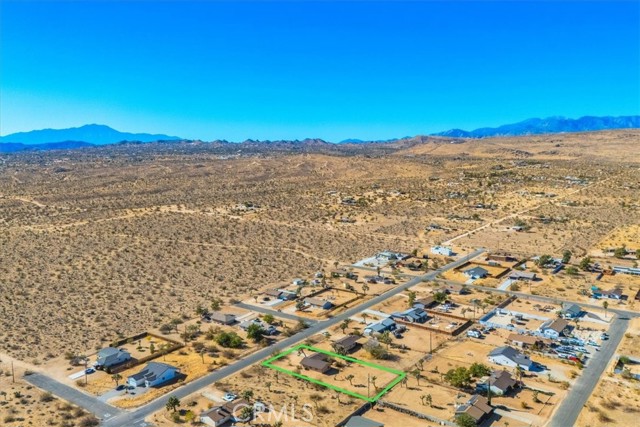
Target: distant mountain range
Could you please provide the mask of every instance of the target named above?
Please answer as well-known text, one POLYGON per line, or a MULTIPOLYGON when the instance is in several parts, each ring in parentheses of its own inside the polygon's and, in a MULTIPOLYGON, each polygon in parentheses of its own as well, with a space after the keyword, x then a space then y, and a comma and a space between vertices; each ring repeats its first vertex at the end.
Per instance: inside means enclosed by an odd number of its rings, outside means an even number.
POLYGON ((87 143, 93 145, 103 145, 116 143, 124 141, 146 142, 174 140, 182 140, 178 137, 159 134, 136 133, 120 132, 105 125, 91 124, 75 128, 61 129, 46 129, 15 133, 0 137, 0 143, 18 143, 26 145, 37 145, 51 143, 57 143, 70 141, 87 143))
MULTIPOLYGON (((184 141, 180 137, 156 134, 120 132, 105 125, 92 124, 70 129, 47 129, 16 133, 0 137, 0 153, 24 151, 70 149, 127 142, 143 143, 161 141, 184 141)), ((562 117, 551 117, 543 119, 535 118, 494 128, 481 128, 470 131, 454 129, 430 135, 457 139, 530 135, 550 133, 595 131, 613 129, 640 128, 640 116, 600 117, 586 116, 578 119, 570 119, 562 117)), ((262 141, 246 140, 242 144, 265 144, 290 145, 327 144, 324 140, 307 138, 301 141, 262 141)), ((425 137, 408 137, 386 140, 369 141, 356 139, 345 139, 339 144, 382 144, 417 139, 426 141, 425 137)), ((213 141, 219 143, 229 143, 226 141, 213 141)))
POLYGON ((458 129, 453 129, 446 131, 432 134, 432 135, 439 136, 459 138, 479 138, 499 136, 515 136, 554 133, 594 131, 612 129, 635 128, 640 128, 640 116, 623 116, 615 117, 607 116, 601 117, 585 116, 578 119, 572 119, 561 117, 551 117, 543 119, 535 118, 522 121, 517 123, 504 125, 494 128, 481 128, 470 131, 458 129))

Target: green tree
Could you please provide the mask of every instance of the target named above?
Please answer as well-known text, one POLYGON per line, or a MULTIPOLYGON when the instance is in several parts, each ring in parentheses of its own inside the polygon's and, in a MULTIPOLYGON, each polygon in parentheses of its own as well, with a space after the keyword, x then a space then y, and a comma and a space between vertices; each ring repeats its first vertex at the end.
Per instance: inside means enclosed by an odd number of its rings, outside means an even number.
POLYGON ((275 317, 271 314, 265 314, 263 317, 263 319, 266 323, 271 325, 272 324, 275 322, 275 317))
POLYGON ((603 301, 602 305, 605 311, 605 318, 607 318, 607 312, 609 305, 608 301, 603 301))
POLYGON ((221 309, 222 301, 218 298, 214 298, 211 303, 211 307, 212 311, 218 311, 221 309))
POLYGON ((535 262, 539 267, 543 267, 550 263, 551 262, 553 258, 549 255, 545 255, 547 254, 540 256, 535 262))
POLYGON ((254 394, 253 390, 245 390, 241 393, 241 397, 246 400, 249 401, 253 399, 254 394))
POLYGON ((627 252, 626 247, 625 245, 621 246, 623 247, 615 248, 614 253, 614 257, 615 257, 620 259, 625 257, 627 252))
POLYGON ((487 366, 483 364, 475 362, 469 367, 469 371, 472 376, 477 378, 489 375, 491 373, 491 369, 487 366))
POLYGON ((448 296, 446 292, 439 292, 441 291, 434 293, 434 300, 440 304, 445 302, 448 298, 448 296))
POLYGON ((263 340, 264 338, 265 331, 259 324, 253 323, 247 328, 247 337, 255 342, 259 342, 263 340))
POLYGON ((173 410, 171 411, 176 412, 176 410, 180 405, 180 401, 177 397, 173 396, 170 396, 165 406, 167 410, 168 411, 173 410))
POLYGON ((298 300, 295 306, 297 311, 301 311, 305 308, 306 304, 302 300, 298 300))
POLYGON ((459 388, 464 388, 470 385, 472 379, 472 375, 466 367, 459 367, 454 369, 450 369, 444 376, 444 380, 451 384, 453 386, 459 388))
POLYGON ((635 253, 636 259, 639 259, 640 261, 640 249, 637 249, 635 253))
POLYGON ((340 325, 340 328, 344 334, 346 330, 349 326, 350 322, 350 319, 346 318, 340 325))
POLYGON ((387 349, 389 349, 391 342, 392 344, 392 339, 391 335, 389 331, 385 331, 380 335, 379 340, 382 343, 387 345, 387 349))
POLYGON ((469 415, 465 413, 456 416, 456 424, 460 427, 476 427, 477 425, 475 419, 469 415))
POLYGON ((585 270, 585 271, 589 269, 590 265, 592 262, 591 258, 587 256, 580 261, 579 267, 583 270, 585 270))
POLYGON ((563 253, 563 255, 562 260, 563 264, 568 264, 570 261, 572 257, 572 252, 569 250, 565 250, 563 253))
POLYGON ((411 371, 411 375, 416 379, 418 387, 419 385, 420 387, 420 380, 422 376, 422 374, 420 370, 419 369, 415 369, 411 371))
POLYGON ((370 288, 369 287, 367 283, 365 282, 362 286, 363 295, 364 294, 366 295, 370 288))
POLYGON ((191 410, 187 410, 184 416, 186 422, 188 423, 192 423, 194 422, 196 418, 196 414, 191 410))
POLYGON ((416 292, 414 291, 409 291, 408 294, 408 305, 409 307, 413 307, 414 304, 416 299, 416 292))

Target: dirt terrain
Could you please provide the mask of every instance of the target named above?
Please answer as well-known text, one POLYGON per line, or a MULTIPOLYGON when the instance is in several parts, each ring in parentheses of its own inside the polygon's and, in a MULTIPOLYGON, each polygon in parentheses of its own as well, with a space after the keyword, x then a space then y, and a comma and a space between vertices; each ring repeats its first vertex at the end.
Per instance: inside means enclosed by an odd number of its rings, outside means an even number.
MULTIPOLYGON (((0 156, 0 352, 24 362, 33 370, 68 353, 88 354, 116 339, 158 329, 174 320, 193 320, 197 306, 207 307, 218 297, 224 307, 259 294, 263 290, 355 262, 385 249, 429 254, 429 246, 447 243, 461 253, 480 246, 525 257, 547 253, 558 256, 567 248, 578 260, 594 248, 601 249, 637 237, 640 220, 639 130, 616 131, 463 141, 443 138, 411 139, 368 147, 322 144, 277 145, 196 143, 121 145, 73 151, 33 152, 0 156)), ((435 256, 430 267, 444 264, 447 259, 435 256)), ((10 389, 3 376, 2 390, 10 389)), ((624 265, 636 263, 631 255, 624 265)), ((32 405, 40 405, 34 392, 32 405)), ((639 288, 635 280, 630 290, 639 288)))

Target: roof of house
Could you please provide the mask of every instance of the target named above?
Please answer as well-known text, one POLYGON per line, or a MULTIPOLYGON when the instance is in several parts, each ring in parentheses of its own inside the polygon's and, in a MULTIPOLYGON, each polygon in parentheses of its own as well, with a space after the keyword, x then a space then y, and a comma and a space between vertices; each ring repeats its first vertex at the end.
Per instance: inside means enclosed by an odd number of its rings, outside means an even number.
POLYGON ((277 289, 270 289, 266 291, 265 290, 265 294, 269 296, 279 297, 282 292, 283 291, 281 291, 277 289))
POLYGON ((519 365, 530 365, 532 362, 529 357, 521 353, 515 349, 509 346, 503 346, 495 349, 490 352, 489 355, 491 357, 503 356, 509 359, 515 363, 519 365))
POLYGON ((319 306, 321 307, 328 303, 331 304, 331 302, 327 300, 313 297, 309 297, 304 299, 304 302, 311 305, 315 306, 319 306))
POLYGON ((329 368, 331 364, 328 360, 328 356, 323 353, 314 353, 313 355, 305 357, 301 361, 301 365, 307 368, 323 371, 329 368))
POLYGON ((209 418, 215 422, 220 422, 229 418, 231 414, 223 407, 219 406, 216 406, 205 412, 201 413, 200 417, 205 419, 205 417, 209 418))
POLYGON ((123 350, 118 349, 113 347, 107 347, 100 350, 97 355, 98 358, 104 358, 117 354, 123 350))
POLYGON ((361 416, 352 416, 343 427, 384 427, 384 424, 376 421, 371 420, 361 416))
POLYGON ((564 319, 554 319, 552 322, 548 321, 541 325, 541 330, 550 329, 560 333, 569 325, 568 321, 564 319))
POLYGON ((423 318, 428 316, 428 315, 423 309, 414 307, 399 313, 394 313, 395 316, 400 317, 407 317, 415 320, 419 320, 423 318))
POLYGON ((535 336, 528 335, 524 335, 512 333, 508 337, 508 341, 515 342, 519 342, 530 345, 533 345, 539 342, 544 341, 540 338, 535 336))
POLYGON ((129 377, 130 378, 134 378, 136 381, 142 379, 151 382, 155 380, 159 377, 163 375, 166 371, 171 369, 176 370, 179 369, 171 365, 159 362, 149 362, 141 371, 129 377))
POLYGON ((482 267, 476 266, 477 267, 470 268, 464 271, 464 275, 465 274, 469 276, 479 276, 488 275, 488 271, 482 267))
POLYGON ((564 313, 569 313, 575 315, 577 315, 582 312, 582 308, 578 305, 573 303, 564 303, 561 312, 564 313))
POLYGON ((417 304, 421 304, 425 306, 426 307, 428 307, 436 302, 433 296, 429 296, 427 297, 415 300, 414 305, 414 306, 417 304))
POLYGON ((340 346, 346 348, 350 348, 359 342, 358 341, 362 338, 358 335, 349 335, 347 336, 342 338, 334 342, 335 347, 336 346, 340 346))
POLYGON ((209 314, 209 318, 212 320, 216 321, 227 322, 235 320, 236 316, 236 315, 232 314, 216 312, 212 312, 214 313, 209 314))
POLYGON ((503 391, 503 392, 508 390, 516 385, 516 381, 509 372, 505 370, 495 371, 492 373, 490 378, 491 382, 491 386, 495 387, 503 391))
POLYGON ((456 409, 456 413, 465 413, 469 415, 478 421, 484 416, 492 412, 493 408, 488 404, 488 399, 482 396, 478 395, 473 395, 468 402, 460 406, 456 409))
POLYGON ((536 278, 536 273, 527 272, 521 271, 513 271, 509 276, 510 278, 515 279, 527 279, 532 280, 536 278))

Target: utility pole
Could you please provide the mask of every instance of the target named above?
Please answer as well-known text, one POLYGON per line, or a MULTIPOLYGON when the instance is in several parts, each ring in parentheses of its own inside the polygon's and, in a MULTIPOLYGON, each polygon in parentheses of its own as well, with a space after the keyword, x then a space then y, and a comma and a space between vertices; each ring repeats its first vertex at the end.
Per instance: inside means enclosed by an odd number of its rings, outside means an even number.
POLYGON ((367 383, 367 396, 369 399, 370 395, 370 374, 368 374, 367 383))
POLYGON ((430 338, 429 342, 430 346, 430 350, 429 353, 432 354, 432 331, 429 331, 429 338, 430 338))

